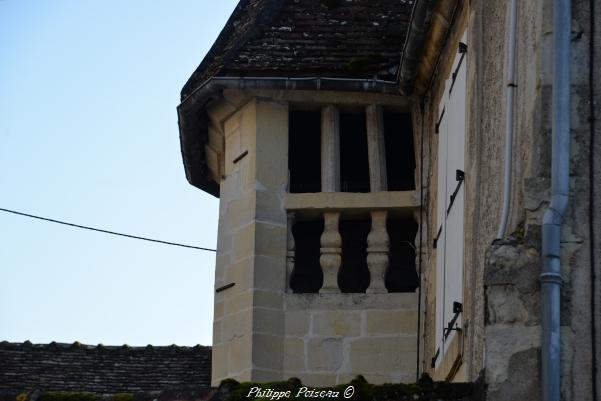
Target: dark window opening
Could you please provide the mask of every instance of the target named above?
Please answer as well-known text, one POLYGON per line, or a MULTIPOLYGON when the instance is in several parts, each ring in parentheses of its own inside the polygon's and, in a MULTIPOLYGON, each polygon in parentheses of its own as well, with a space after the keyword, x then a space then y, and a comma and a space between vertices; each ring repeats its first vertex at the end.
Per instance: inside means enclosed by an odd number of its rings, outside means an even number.
POLYGON ((342 239, 342 263, 338 278, 338 282, 341 292, 346 293, 364 293, 369 285, 370 279, 370 275, 367 264, 367 237, 371 228, 371 222, 369 219, 355 220, 346 220, 342 219, 339 224, 339 229, 342 239))
POLYGON ((289 192, 294 193, 321 192, 321 115, 319 111, 290 111, 289 116, 289 134, 288 165, 290 177, 289 192))
POLYGON ((369 168, 367 142, 366 120, 364 113, 340 113, 340 155, 341 189, 342 192, 370 192, 369 168))
POLYGON ((414 149, 412 123, 410 114, 406 113, 384 113, 384 126, 385 146, 387 177, 387 185, 389 191, 406 191, 415 189, 415 179, 414 175, 416 166, 414 149))
POLYGON ((385 285, 389 292, 413 292, 418 287, 419 282, 415 266, 415 247, 414 242, 418 227, 417 223, 412 218, 389 218, 387 222, 387 229, 389 236, 390 243, 389 260, 389 267, 385 279, 385 285))
POLYGON ((323 275, 319 260, 320 256, 320 238, 324 227, 322 219, 317 221, 299 221, 294 224, 292 230, 295 242, 295 261, 293 270, 290 279, 290 287, 294 293, 317 293, 322 286, 323 280, 323 275))

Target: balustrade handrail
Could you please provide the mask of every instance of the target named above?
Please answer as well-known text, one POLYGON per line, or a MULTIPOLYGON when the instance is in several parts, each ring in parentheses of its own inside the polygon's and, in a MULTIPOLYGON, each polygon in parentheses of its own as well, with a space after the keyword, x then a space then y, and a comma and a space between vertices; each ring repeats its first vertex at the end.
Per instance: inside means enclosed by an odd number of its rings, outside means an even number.
POLYGON ((420 197, 418 191, 387 191, 385 192, 353 193, 347 192, 328 192, 306 193, 285 193, 283 200, 283 207, 286 211, 291 212, 332 211, 359 211, 370 212, 373 210, 384 210, 405 212, 409 214, 418 209, 420 205, 420 197))

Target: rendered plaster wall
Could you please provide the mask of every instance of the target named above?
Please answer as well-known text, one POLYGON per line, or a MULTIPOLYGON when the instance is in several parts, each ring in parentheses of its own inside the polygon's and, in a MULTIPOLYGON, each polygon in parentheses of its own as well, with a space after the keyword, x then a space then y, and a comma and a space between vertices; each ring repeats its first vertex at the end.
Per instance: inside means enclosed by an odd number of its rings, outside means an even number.
POLYGON ((283 347, 283 320, 282 297, 285 282, 286 216, 281 207, 280 200, 285 190, 287 175, 287 147, 288 113, 286 104, 258 99, 249 101, 221 119, 216 116, 220 110, 216 107, 213 114, 213 128, 222 130, 225 143, 224 168, 220 190, 220 209, 215 284, 216 288, 233 283, 233 287, 215 294, 215 307, 214 314, 212 384, 217 386, 221 380, 230 377, 239 380, 269 381, 281 378, 283 347), (232 162, 247 150, 247 154, 234 164, 232 162))
POLYGON ((408 383, 416 381, 417 293, 391 293, 389 294, 286 294, 285 309, 284 377, 299 377, 303 383, 313 386, 325 386, 348 382, 361 373, 370 383, 408 383))
MULTIPOLYGON (((432 212, 436 207, 437 139, 434 132, 441 85, 448 74, 455 45, 464 28, 468 30, 468 124, 466 140, 466 183, 464 270, 464 344, 462 358, 466 380, 474 380, 485 367, 490 400, 538 399, 540 391, 540 315, 538 275, 540 271, 540 229, 550 193, 552 62, 552 1, 523 0, 518 3, 517 70, 511 211, 507 233, 513 237, 493 244, 499 222, 503 180, 505 113, 505 67, 507 3, 478 1, 464 2, 454 24, 433 85, 425 99, 423 113, 419 103, 414 108, 416 133, 423 129, 424 163, 417 169, 424 172, 422 186, 427 209, 422 217, 427 223, 423 224, 425 249, 422 276, 424 318, 423 335, 423 369, 428 370, 430 360, 436 349, 432 316, 435 312, 435 251, 431 248, 436 223, 432 212)), ((599 215, 601 202, 598 201, 601 169, 601 148, 598 139, 593 150, 590 145, 589 75, 590 11, 588 1, 573 1, 572 38, 572 127, 570 207, 562 229, 562 395, 565 400, 592 400, 592 343, 590 237, 589 231, 591 224, 596 235, 594 245, 596 282, 598 289, 600 272, 599 215), (596 189, 592 206, 595 219, 591 221, 589 211, 589 156, 593 157, 596 189)), ((597 53, 593 88, 595 96, 601 95, 599 57, 597 53)), ((599 292, 593 302, 597 307, 596 324, 599 332, 599 292)), ((597 45, 601 41, 601 34, 597 23, 595 35, 597 45)), ((416 150, 421 148, 421 138, 416 136, 416 150)), ((448 372, 431 372, 439 379, 448 372)), ((598 22, 601 16, 598 6, 595 13, 598 22)))

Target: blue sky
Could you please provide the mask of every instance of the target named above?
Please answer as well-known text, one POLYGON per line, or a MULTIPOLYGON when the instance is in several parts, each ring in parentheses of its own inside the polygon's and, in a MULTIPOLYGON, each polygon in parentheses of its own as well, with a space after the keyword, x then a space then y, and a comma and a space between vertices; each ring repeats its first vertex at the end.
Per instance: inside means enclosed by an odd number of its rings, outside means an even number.
MULTIPOLYGON (((0 207, 106 229, 182 243, 214 248, 216 243, 218 200, 186 183, 179 146, 176 109, 180 89, 210 48, 237 2, 232 0, 213 2, 202 0, 109 1, 75 0, 0 0, 0 207)), ((143 242, 46 223, 0 212, 0 341, 70 342, 141 345, 190 345, 211 343, 213 304, 214 253, 143 242)))

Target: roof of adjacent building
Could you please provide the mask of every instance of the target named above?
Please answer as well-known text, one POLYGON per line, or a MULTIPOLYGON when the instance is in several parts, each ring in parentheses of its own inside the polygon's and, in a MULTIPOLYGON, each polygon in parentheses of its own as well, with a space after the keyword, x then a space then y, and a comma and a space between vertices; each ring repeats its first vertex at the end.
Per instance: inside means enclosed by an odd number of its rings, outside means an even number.
POLYGON ((411 17, 414 0, 241 0, 230 17, 221 33, 204 59, 183 88, 181 94, 183 99, 209 79, 216 76, 302 76, 395 79, 411 17))
POLYGON ((0 341, 0 391, 28 391, 36 388, 45 391, 82 391, 106 394, 112 394, 122 392, 143 392, 160 391, 170 387, 203 386, 210 387, 211 363, 211 347, 203 346, 188 347, 174 346, 150 346, 145 347, 86 345, 77 342, 72 344, 52 343, 48 344, 10 343, 0 341))

